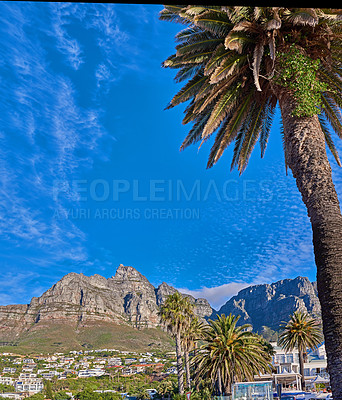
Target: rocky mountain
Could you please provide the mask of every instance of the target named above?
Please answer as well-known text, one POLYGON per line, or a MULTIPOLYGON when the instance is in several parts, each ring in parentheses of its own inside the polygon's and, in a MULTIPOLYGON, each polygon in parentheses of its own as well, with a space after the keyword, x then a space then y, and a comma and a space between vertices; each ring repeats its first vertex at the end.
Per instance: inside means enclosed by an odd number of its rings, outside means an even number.
POLYGON ((218 312, 218 314, 231 314, 240 315, 240 323, 250 323, 256 331, 261 331, 263 326, 267 326, 273 330, 279 330, 279 325, 284 321, 288 321, 290 316, 293 312, 298 310, 303 311, 320 318, 320 304, 317 295, 316 283, 311 283, 308 278, 300 276, 294 279, 286 279, 270 284, 263 284, 248 287, 242 290, 223 305, 218 312))
MULTIPOLYGON (((39 326, 47 326, 51 323, 55 323, 71 325, 77 328, 98 322, 112 323, 116 325, 127 325, 137 328, 154 328, 160 325, 158 314, 159 307, 165 300, 168 295, 173 293, 177 290, 163 282, 157 289, 140 273, 133 267, 120 265, 113 277, 107 279, 97 274, 89 277, 82 274, 70 273, 64 277, 39 297, 33 297, 28 305, 16 305, 0 306, 0 341, 7 341, 14 336, 20 336, 23 332, 31 330, 39 326)), ((202 318, 209 318, 214 311, 205 299, 198 299, 188 296, 194 307, 195 313, 202 318)))
MULTIPOLYGON (((131 348, 136 348, 139 344, 146 347, 152 343, 164 345, 169 339, 161 329, 158 314, 159 307, 170 294, 174 293, 176 289, 164 282, 156 288, 140 273, 133 267, 120 265, 114 276, 108 279, 96 274, 90 277, 76 273, 69 273, 39 297, 33 297, 29 304, 0 306, 0 345, 15 343, 25 344, 30 349, 34 342, 39 348, 46 344, 53 344, 52 349, 82 346, 102 346, 106 344, 121 343, 123 348, 130 339, 131 348)), ((217 313, 241 315, 240 323, 251 323, 254 329, 261 332, 264 326, 277 331, 281 322, 286 321, 295 310, 303 310, 320 317, 320 309, 316 286, 303 276, 295 279, 286 279, 274 283, 251 286, 242 290, 223 305, 218 312, 211 307, 206 299, 186 295, 194 305, 195 313, 204 320, 215 317, 217 313)))

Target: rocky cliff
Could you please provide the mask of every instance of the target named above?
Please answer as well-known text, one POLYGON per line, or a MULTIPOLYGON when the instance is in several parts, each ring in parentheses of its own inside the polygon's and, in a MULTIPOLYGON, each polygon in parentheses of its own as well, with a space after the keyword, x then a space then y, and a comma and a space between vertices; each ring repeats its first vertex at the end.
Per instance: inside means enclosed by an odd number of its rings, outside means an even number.
MULTIPOLYGON (((166 300, 167 296, 174 293, 176 289, 164 282, 156 288, 140 273, 132 267, 120 265, 113 277, 107 279, 99 275, 88 276, 70 272, 39 297, 33 297, 29 304, 0 306, 0 343, 24 342, 28 337, 31 341, 44 340, 50 332, 54 344, 57 336, 65 336, 65 342, 75 341, 79 345, 103 343, 104 338, 99 336, 108 329, 108 342, 112 344, 114 335, 121 329, 135 328, 157 328, 160 323, 158 315, 159 306, 166 300), (93 336, 87 335, 91 331, 93 336), (97 334, 97 341, 93 341, 97 334)), ((250 323, 256 331, 261 332, 264 325, 278 332, 281 321, 287 321, 292 313, 297 310, 302 310, 319 317, 320 309, 315 283, 311 283, 308 278, 298 277, 294 279, 286 279, 270 284, 257 285, 246 288, 233 297, 217 312, 211 308, 207 300, 186 295, 194 305, 195 313, 203 319, 214 318, 217 313, 241 315, 240 323, 250 323)), ((131 331, 130 336, 138 335, 131 331)), ((140 334, 146 336, 146 332, 140 334)))
MULTIPOLYGON (((29 305, 16 305, 0 306, 0 341, 8 341, 10 337, 17 336, 35 326, 46 326, 50 323, 70 324, 78 328, 97 321, 113 323, 119 325, 124 324, 139 328, 150 328, 157 327, 160 322, 158 315, 159 306, 163 303, 168 295, 173 293, 177 290, 163 282, 157 289, 140 273, 133 267, 120 265, 113 277, 107 279, 99 275, 89 277, 82 274, 70 273, 64 277, 39 297, 33 297, 29 305)), ((190 300, 194 305, 195 313, 202 318, 207 318, 212 315, 213 311, 206 299, 196 299, 189 295, 190 300)))
POLYGON ((261 331, 262 327, 266 326, 278 332, 279 326, 283 321, 288 321, 290 316, 293 312, 298 310, 303 311, 320 318, 320 304, 317 295, 317 291, 315 283, 311 283, 307 277, 298 277, 294 279, 286 279, 270 284, 265 284, 248 287, 242 290, 235 296, 228 300, 226 304, 221 307, 217 314, 230 314, 241 315, 240 322, 252 324, 254 330, 261 331))

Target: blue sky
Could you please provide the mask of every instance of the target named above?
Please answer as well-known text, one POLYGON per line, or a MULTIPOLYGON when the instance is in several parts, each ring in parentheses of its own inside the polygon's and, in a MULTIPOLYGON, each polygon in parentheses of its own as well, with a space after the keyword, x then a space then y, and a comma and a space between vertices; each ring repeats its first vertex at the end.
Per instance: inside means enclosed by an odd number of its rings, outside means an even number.
MULTIPOLYGON (((180 145, 189 128, 181 124, 184 106, 165 111, 165 107, 180 86, 173 82, 174 71, 161 68, 161 62, 174 51, 174 35, 183 27, 158 20, 160 5, 0 2, 0 9, 0 85, 1 89, 0 168, 0 263, 1 267, 0 304, 25 303, 33 296, 38 296, 64 275, 73 271, 91 275, 97 273, 107 277, 113 276, 119 263, 135 267, 156 286, 164 281, 196 296, 206 296, 216 308, 245 285, 275 281, 300 275, 316 279, 309 220, 291 174, 286 177, 278 120, 274 123, 266 155, 261 161, 258 145, 245 172, 240 178, 236 171, 230 172, 230 148, 214 168, 206 171, 206 160, 211 144, 179 151, 180 145)), ((339 195, 342 190, 341 174, 333 164, 334 179, 339 195)))

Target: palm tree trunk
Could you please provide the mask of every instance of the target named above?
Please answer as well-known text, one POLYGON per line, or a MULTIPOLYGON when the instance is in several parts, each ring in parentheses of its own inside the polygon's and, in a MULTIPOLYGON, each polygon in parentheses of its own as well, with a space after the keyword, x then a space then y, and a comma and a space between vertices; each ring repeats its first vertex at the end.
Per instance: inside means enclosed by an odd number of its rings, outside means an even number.
POLYGON ((224 390, 224 395, 226 396, 230 396, 232 392, 232 382, 229 380, 228 380, 225 385, 224 390))
MULTIPOLYGON (((196 385, 196 391, 199 391, 199 372, 200 374, 198 367, 197 362, 195 365, 195 380, 194 378, 196 385)), ((195 357, 198 351, 197 346, 197 342, 195 342, 194 355, 195 357)))
POLYGON ((179 330, 176 334, 176 351, 177 365, 178 385, 178 389, 180 394, 184 394, 184 385, 183 366, 182 359, 181 340, 181 335, 179 330))
POLYGON ((307 117, 291 117, 295 104, 292 97, 286 90, 278 88, 275 92, 279 101, 283 121, 285 153, 287 164, 291 170, 308 211, 313 233, 313 243, 317 273, 317 282, 318 294, 322 310, 323 330, 327 355, 328 367, 333 395, 334 399, 342 399, 342 216, 336 191, 332 179, 331 168, 326 154, 324 137, 317 116, 307 117))
POLYGON ((191 387, 191 383, 190 370, 189 353, 186 349, 184 352, 184 361, 186 373, 186 379, 187 387, 190 391, 191 387))
POLYGON ((218 386, 219 396, 222 396, 222 382, 221 373, 220 369, 218 369, 217 374, 217 380, 218 386))
POLYGON ((305 386, 304 369, 304 355, 302 350, 299 350, 299 368, 301 376, 301 389, 304 390, 305 390, 305 386))

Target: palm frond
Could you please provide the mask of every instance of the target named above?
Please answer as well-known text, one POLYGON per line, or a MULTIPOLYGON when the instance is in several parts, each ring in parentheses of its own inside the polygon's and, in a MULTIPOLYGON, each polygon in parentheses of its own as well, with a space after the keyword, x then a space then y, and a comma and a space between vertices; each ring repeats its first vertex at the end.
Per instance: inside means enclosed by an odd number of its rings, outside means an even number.
POLYGON ((180 16, 180 14, 184 8, 184 5, 164 5, 164 9, 160 11, 159 15, 159 19, 171 22, 179 23, 183 24, 187 24, 192 21, 191 20, 180 16))
POLYGON ((231 52, 230 56, 226 57, 218 67, 211 73, 210 78, 210 83, 212 84, 217 83, 222 80, 226 79, 234 73, 245 63, 247 59, 246 55, 243 55, 232 53, 231 52))
POLYGON ((260 67, 262 58, 264 51, 264 45, 261 43, 257 43, 254 50, 253 57, 253 64, 252 62, 253 73, 254 83, 257 89, 257 91, 261 91, 261 88, 259 83, 259 79, 260 67))
POLYGON ((278 100, 274 97, 276 96, 271 96, 268 100, 268 101, 266 105, 265 116, 263 123, 262 129, 261 130, 259 142, 260 142, 261 158, 263 158, 265 153, 272 124, 274 118, 277 101, 278 100))
POLYGON ((229 88, 221 97, 212 111, 209 119, 203 130, 202 137, 203 139, 207 137, 213 133, 221 123, 227 115, 229 111, 235 104, 238 95, 238 91, 240 87, 240 84, 229 88))
POLYGON ((222 132, 218 132, 214 144, 211 149, 208 160, 207 168, 211 168, 219 159, 222 155, 224 151, 235 138, 242 123, 250 102, 251 101, 252 93, 250 93, 241 104, 237 107, 232 115, 225 122, 223 126, 222 132))
POLYGON ((335 159, 338 165, 341 167, 341 162, 339 157, 338 152, 332 139, 331 134, 327 125, 326 121, 322 115, 323 114, 319 114, 318 117, 321 127, 323 134, 324 132, 325 141, 328 147, 335 159))
POLYGON ((323 111, 327 119, 331 125, 337 135, 341 138, 342 138, 342 122, 341 113, 339 109, 336 105, 334 101, 326 94, 321 95, 323 106, 323 111))
POLYGON ((173 107, 188 100, 194 96, 203 86, 208 80, 208 77, 204 76, 202 71, 198 73, 191 79, 188 82, 173 98, 167 108, 168 109, 173 107))
POLYGON ((223 35, 227 35, 230 30, 233 26, 233 25, 229 20, 226 14, 221 12, 215 12, 209 11, 199 15, 194 18, 194 24, 199 27, 208 31, 216 35, 222 36, 223 35))
POLYGON ((288 21, 292 23, 294 25, 308 25, 313 26, 317 25, 317 24, 319 20, 317 14, 313 8, 300 8, 290 13, 288 17, 288 21))
POLYGON ((183 150, 190 145, 195 143, 199 141, 201 138, 202 131, 209 118, 210 114, 205 114, 199 118, 187 135, 180 148, 180 150, 183 150))

